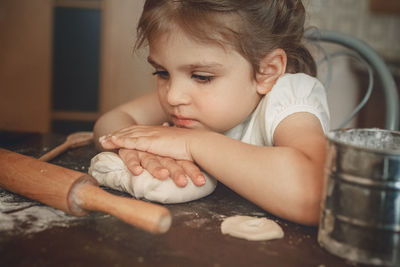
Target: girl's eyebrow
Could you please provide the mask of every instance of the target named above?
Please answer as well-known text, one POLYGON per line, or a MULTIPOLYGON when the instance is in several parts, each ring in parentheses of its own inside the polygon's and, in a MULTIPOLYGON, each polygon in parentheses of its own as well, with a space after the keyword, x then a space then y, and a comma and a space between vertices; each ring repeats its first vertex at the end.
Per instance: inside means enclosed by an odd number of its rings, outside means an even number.
MULTIPOLYGON (((197 62, 199 63, 194 63, 182 66, 181 69, 195 69, 199 68, 210 69, 214 69, 223 68, 223 65, 219 63, 215 62, 197 62)), ((154 61, 151 57, 152 56, 148 56, 147 59, 147 60, 153 67, 158 68, 165 69, 164 67, 154 61)))
POLYGON ((148 63, 150 63, 153 67, 157 68, 161 68, 164 69, 162 66, 157 63, 149 56, 147 58, 148 63))
POLYGON ((190 64, 186 67, 189 68, 193 69, 200 68, 213 69, 222 68, 223 66, 222 64, 214 62, 200 62, 198 63, 190 64))

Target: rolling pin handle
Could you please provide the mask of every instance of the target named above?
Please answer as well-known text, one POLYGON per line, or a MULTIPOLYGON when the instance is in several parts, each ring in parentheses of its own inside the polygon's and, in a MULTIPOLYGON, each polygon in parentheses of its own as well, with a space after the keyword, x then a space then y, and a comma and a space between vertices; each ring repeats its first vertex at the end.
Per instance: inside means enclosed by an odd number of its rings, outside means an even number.
POLYGON ((75 216, 84 216, 88 214, 88 211, 82 208, 78 197, 76 197, 77 191, 81 185, 88 184, 90 184, 97 187, 99 185, 98 184, 97 180, 93 177, 89 175, 83 175, 75 181, 74 182, 71 187, 68 193, 67 199, 70 213, 75 216))
POLYGON ((84 175, 76 184, 71 191, 69 199, 75 212, 79 212, 87 210, 92 211, 98 211, 110 214, 130 224, 152 233, 164 233, 168 231, 171 225, 172 219, 169 210, 164 207, 159 205, 130 198, 116 196, 103 190, 91 181, 95 179, 89 175, 84 175), (75 209, 77 205, 79 209, 75 209))

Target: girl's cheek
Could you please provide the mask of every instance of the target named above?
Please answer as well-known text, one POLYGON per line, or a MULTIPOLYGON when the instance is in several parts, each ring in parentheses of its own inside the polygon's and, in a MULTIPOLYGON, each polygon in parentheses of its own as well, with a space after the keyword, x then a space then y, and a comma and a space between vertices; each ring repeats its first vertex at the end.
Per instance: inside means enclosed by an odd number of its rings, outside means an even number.
POLYGON ((158 98, 161 105, 161 106, 166 114, 168 114, 169 104, 168 106, 167 95, 167 91, 160 88, 158 88, 158 98))
POLYGON ((157 80, 157 87, 161 88, 159 87, 165 87, 166 83, 166 80, 159 78, 157 80))
POLYGON ((166 96, 167 92, 166 86, 161 82, 157 82, 157 90, 159 98, 161 99, 161 98, 166 96))

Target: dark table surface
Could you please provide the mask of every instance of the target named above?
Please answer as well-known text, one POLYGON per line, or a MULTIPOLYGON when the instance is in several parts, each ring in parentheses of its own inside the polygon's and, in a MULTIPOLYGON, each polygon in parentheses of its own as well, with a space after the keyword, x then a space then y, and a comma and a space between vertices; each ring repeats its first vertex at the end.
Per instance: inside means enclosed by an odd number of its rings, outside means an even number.
MULTIPOLYGON (((222 184, 218 184, 216 191, 208 197, 195 201, 182 204, 166 205, 173 217, 172 226, 166 234, 153 235, 129 225, 109 215, 94 212, 84 217, 75 217, 12 193, 0 187, 0 266, 214 266, 306 266, 321 267, 350 266, 354 265, 328 253, 317 244, 317 227, 306 227, 276 218, 241 197, 222 184), (221 234, 220 225, 223 219, 232 215, 264 216, 274 220, 283 228, 285 235, 283 239, 268 241, 248 241, 221 234)), ((1 132, 0 137, 0 147, 34 157, 38 157, 65 140, 66 136, 53 134, 39 134, 7 133, 1 132)), ((86 173, 91 159, 97 152, 91 144, 83 147, 71 149, 54 159, 51 163, 86 173)), ((129 196, 116 191, 107 190, 111 193, 129 196)))

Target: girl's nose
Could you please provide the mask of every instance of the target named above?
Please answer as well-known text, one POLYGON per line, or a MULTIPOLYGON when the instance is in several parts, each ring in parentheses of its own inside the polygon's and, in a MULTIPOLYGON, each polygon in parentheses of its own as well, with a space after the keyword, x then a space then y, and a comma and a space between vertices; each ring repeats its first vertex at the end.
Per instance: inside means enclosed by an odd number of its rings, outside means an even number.
POLYGON ((184 83, 180 83, 176 81, 170 81, 168 88, 167 100, 168 102, 171 106, 175 106, 189 104, 190 100, 190 96, 186 87, 184 83))

